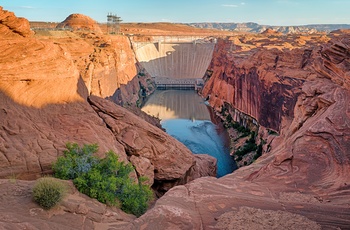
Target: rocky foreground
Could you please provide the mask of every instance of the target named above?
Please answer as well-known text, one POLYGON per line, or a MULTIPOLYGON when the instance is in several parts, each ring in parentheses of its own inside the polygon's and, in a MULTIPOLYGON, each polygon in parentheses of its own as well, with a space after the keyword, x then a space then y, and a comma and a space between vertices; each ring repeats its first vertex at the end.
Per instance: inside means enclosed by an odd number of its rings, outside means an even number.
POLYGON ((209 102, 218 112, 226 102, 236 109, 236 120, 248 116, 260 124, 260 137, 268 141, 262 157, 250 165, 222 178, 209 177, 195 178, 212 175, 215 171, 215 160, 205 155, 195 156, 184 146, 159 129, 125 109, 103 98, 108 97, 118 103, 124 102, 135 103, 142 83, 146 86, 148 81, 139 74, 141 70, 126 37, 80 32, 45 33, 33 35, 27 20, 16 18, 13 13, 0 9, 0 179, 0 226, 5 229, 204 229, 348 229, 350 225, 350 83, 350 41, 348 31, 340 31, 325 35, 301 36, 297 35, 285 36, 271 32, 260 35, 245 35, 219 40, 214 52, 203 94, 209 98, 209 102), (77 192, 69 182, 70 192, 61 205, 50 211, 43 210, 31 200, 31 188, 34 182, 20 179, 32 179, 51 172, 51 164, 61 154, 66 142, 96 143, 100 146, 99 157, 108 150, 113 150, 125 161, 130 161, 135 167, 137 176, 146 175, 159 195, 165 193, 147 213, 137 219, 115 208, 107 207, 77 192), (279 132, 280 136, 268 136, 263 129, 270 129, 279 132))

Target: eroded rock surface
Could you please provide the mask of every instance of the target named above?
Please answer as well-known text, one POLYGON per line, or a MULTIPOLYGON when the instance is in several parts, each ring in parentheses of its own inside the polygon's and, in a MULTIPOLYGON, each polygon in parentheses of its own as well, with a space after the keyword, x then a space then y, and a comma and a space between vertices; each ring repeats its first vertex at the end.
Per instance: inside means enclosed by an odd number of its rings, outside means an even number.
POLYGON ((2 229, 67 229, 71 230, 76 229, 107 229, 112 227, 119 229, 132 229, 132 221, 136 218, 132 215, 129 215, 116 208, 109 207, 78 192, 72 183, 67 181, 61 181, 67 186, 68 190, 67 194, 61 203, 50 210, 43 210, 40 206, 33 202, 31 192, 35 181, 22 181, 14 179, 8 180, 0 179, 1 202, 0 211, 0 225, 2 229))
MULTIPOLYGON (((137 75, 136 60, 129 41, 127 37, 123 36, 109 36, 97 35, 89 33, 78 33, 71 37, 56 38, 53 36, 49 38, 54 39, 56 44, 58 44, 69 52, 72 58, 71 58, 78 69, 81 76, 88 90, 88 94, 96 95, 104 98, 112 96, 119 87, 126 84, 130 81, 137 75)), ((44 40, 46 38, 38 36, 39 40, 44 40)), ((132 95, 132 91, 128 93, 132 95)), ((139 95, 137 91, 135 95, 139 95)))
POLYGON ((10 12, 2 9, 4 8, 0 6, 0 22, 1 20, 0 27, 0 37, 28 37, 32 35, 33 33, 30 29, 29 21, 27 19, 23 18, 17 18, 14 14, 13 12, 10 12))

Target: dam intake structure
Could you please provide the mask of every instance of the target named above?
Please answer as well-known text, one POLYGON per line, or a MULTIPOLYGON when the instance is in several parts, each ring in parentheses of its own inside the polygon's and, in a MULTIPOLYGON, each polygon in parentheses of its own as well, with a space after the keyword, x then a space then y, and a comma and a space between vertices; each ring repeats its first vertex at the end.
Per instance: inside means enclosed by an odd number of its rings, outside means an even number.
POLYGON ((137 59, 140 63, 152 77, 158 89, 192 89, 197 90, 202 88, 204 83, 202 79, 211 61, 214 48, 216 43, 216 39, 211 37, 191 36, 154 36, 145 41, 140 41, 139 37, 130 36, 131 43, 137 59))

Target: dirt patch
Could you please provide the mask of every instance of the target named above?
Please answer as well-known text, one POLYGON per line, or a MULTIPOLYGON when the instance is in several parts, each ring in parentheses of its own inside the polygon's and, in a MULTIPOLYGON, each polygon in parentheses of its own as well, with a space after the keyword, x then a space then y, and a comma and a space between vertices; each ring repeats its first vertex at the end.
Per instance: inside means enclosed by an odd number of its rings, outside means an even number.
POLYGON ((220 229, 231 230, 249 230, 253 229, 257 230, 261 229, 282 229, 286 230, 299 229, 321 229, 321 226, 314 222, 303 216, 284 211, 280 211, 264 210, 248 207, 240 207, 238 211, 227 212, 219 217, 216 227, 220 229))

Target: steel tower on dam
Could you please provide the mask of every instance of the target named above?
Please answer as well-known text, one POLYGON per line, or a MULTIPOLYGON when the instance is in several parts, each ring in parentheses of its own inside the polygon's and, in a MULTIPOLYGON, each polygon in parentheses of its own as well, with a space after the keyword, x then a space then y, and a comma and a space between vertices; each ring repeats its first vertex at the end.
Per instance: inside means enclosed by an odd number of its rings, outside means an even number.
POLYGON ((136 37, 130 37, 137 58, 139 62, 154 79, 157 86, 157 88, 165 89, 169 88, 186 89, 195 89, 203 84, 202 78, 204 75, 209 65, 212 58, 212 54, 217 40, 213 38, 194 36, 153 36, 151 40, 146 42, 141 41, 137 41, 136 37))

